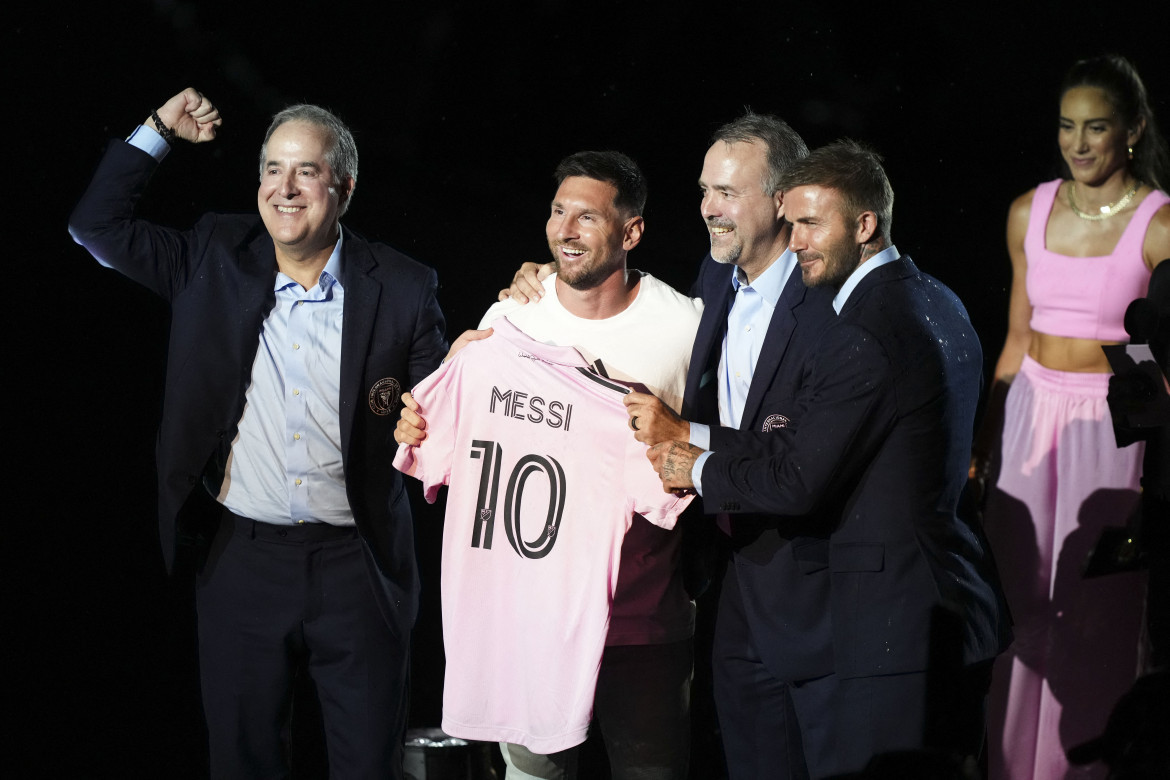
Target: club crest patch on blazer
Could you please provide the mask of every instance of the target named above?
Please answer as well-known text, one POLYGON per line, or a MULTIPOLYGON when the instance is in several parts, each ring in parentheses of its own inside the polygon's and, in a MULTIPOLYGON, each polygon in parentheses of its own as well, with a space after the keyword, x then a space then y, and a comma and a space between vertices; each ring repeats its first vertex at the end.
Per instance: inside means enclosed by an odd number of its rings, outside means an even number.
POLYGON ((401 390, 401 385, 394 377, 381 378, 373 384, 369 393, 369 404, 371 411, 380 416, 387 416, 396 410, 400 402, 401 390))
POLYGON ((767 433, 777 429, 786 427, 790 424, 790 419, 783 415, 779 414, 771 414, 763 421, 761 432, 767 433))

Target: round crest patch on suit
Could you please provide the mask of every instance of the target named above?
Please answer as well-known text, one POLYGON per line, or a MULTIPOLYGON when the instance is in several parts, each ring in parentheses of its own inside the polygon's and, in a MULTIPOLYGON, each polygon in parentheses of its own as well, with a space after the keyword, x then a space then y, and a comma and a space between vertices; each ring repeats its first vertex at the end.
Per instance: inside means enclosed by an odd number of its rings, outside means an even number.
POLYGON ((380 416, 386 416, 396 411, 400 403, 400 398, 402 393, 401 386, 397 379, 390 377, 379 379, 371 388, 369 394, 369 404, 371 411, 380 416))

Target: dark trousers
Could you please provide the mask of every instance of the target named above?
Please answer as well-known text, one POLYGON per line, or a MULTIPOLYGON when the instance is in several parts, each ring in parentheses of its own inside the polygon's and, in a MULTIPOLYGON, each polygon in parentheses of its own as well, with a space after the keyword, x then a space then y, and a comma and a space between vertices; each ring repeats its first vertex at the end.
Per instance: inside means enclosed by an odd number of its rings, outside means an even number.
POLYGON ((889 753, 931 750, 962 756, 977 757, 981 751, 985 735, 985 703, 990 681, 991 662, 985 662, 958 671, 949 688, 956 695, 944 702, 935 701, 932 686, 933 675, 927 672, 841 679, 835 675, 792 685, 791 690, 793 705, 803 736, 803 746, 810 777, 820 778, 859 772, 876 756, 889 753))
POLYGON ((728 580, 722 591, 713 654, 715 697, 730 780, 766 780, 823 778, 861 771, 872 757, 889 752, 934 749, 977 757, 983 744, 985 703, 990 681, 991 661, 957 668, 945 675, 937 671, 844 679, 834 674, 812 680, 788 682, 775 675, 763 663, 745 615, 737 583, 728 580))
POLYGON ((377 603, 364 544, 355 529, 319 525, 279 526, 257 522, 226 513, 196 587, 201 681, 213 778, 289 778, 287 737, 294 675, 306 672, 314 681, 320 701, 331 778, 402 778, 409 641, 386 622, 377 603))
POLYGON ((734 780, 771 780, 775 778, 806 780, 809 776, 804 757, 801 731, 798 723, 789 685, 768 670, 763 663, 745 616, 738 583, 730 570, 721 590, 712 653, 712 673, 716 707, 729 779, 734 780))

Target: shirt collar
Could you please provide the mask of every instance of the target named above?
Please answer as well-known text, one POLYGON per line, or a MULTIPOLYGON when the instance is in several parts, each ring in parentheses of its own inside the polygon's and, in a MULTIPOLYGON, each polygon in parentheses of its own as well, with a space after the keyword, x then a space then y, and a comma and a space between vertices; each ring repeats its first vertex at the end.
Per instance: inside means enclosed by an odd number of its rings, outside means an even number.
MULTIPOLYGON (((320 276, 317 286, 323 295, 335 284, 339 290, 344 290, 341 280, 342 262, 343 230, 339 227, 339 235, 332 252, 320 276)), ((280 291, 298 283, 291 278, 278 270, 274 284, 274 290, 280 291)))
POLYGON ((881 266, 897 260, 900 256, 895 246, 891 245, 871 257, 854 270, 834 297, 832 304, 838 315, 841 311, 848 298, 864 277, 881 266))
POLYGON ((784 252, 762 273, 749 284, 739 267, 735 267, 732 277, 733 290, 737 291, 743 286, 748 286, 759 294, 774 309, 790 277, 798 262, 795 254, 786 248, 784 252))

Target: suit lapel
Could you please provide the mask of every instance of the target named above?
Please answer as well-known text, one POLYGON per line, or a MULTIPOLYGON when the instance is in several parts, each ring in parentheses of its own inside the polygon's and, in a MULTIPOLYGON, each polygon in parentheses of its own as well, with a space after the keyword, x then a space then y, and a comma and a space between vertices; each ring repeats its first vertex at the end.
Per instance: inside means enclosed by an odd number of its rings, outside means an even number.
POLYGON ((369 274, 376 265, 366 245, 346 229, 343 247, 343 281, 345 292, 343 319, 339 415, 343 453, 348 453, 355 412, 355 400, 363 395, 362 381, 371 336, 381 292, 381 284, 369 274))
POLYGON ((271 238, 265 230, 248 245, 248 253, 241 256, 237 308, 239 319, 237 330, 240 339, 241 371, 245 372, 242 381, 246 384, 250 381, 252 368, 259 342, 259 334, 265 319, 272 310, 275 299, 274 287, 276 270, 275 249, 271 238))
POLYGON ((726 329, 728 311, 733 291, 729 266, 715 266, 716 283, 701 287, 704 303, 704 308, 691 357, 684 399, 683 414, 685 418, 709 424, 718 424, 717 386, 719 381, 716 375, 720 350, 726 329), (717 284, 719 278, 725 283, 717 284))
POLYGON ((797 326, 796 310, 804 300, 806 292, 798 267, 794 267, 784 288, 769 323, 768 330, 752 378, 741 421, 741 430, 748 430, 752 428, 761 403, 772 383, 773 378, 778 370, 797 326))

